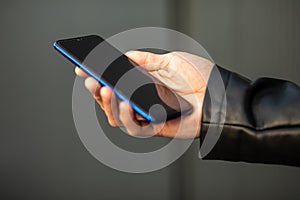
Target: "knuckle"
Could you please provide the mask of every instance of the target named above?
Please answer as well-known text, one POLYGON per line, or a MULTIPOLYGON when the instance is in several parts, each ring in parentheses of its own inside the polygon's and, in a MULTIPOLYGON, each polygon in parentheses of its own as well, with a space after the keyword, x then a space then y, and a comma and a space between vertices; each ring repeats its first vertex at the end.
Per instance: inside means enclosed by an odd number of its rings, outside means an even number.
POLYGON ((132 130, 126 129, 128 134, 130 134, 128 135, 135 137, 133 136, 137 136, 140 134, 134 130, 132 130))
POLYGON ((110 119, 108 119, 108 122, 111 127, 117 127, 117 125, 114 120, 110 119))
POLYGON ((149 64, 154 63, 155 59, 155 55, 151 53, 148 53, 144 56, 146 56, 145 60, 147 64, 149 64))
POLYGON ((164 55, 167 57, 170 57, 177 56, 178 52, 174 51, 172 52, 170 52, 164 55))

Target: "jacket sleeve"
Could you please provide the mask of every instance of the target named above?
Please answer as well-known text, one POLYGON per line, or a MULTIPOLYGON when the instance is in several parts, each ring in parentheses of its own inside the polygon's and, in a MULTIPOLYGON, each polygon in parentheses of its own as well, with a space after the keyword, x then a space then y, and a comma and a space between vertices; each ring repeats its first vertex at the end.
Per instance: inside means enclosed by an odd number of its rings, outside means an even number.
POLYGON ((212 149, 203 159, 253 162, 258 163, 279 164, 300 166, 300 88, 294 83, 287 81, 269 78, 261 78, 255 81, 251 81, 235 73, 229 71, 215 65, 210 77, 208 85, 215 83, 216 74, 220 73, 225 89, 223 93, 213 94, 208 90, 206 92, 203 108, 200 142, 201 143, 200 154, 203 143, 208 135, 207 130, 212 126, 217 130, 221 130, 221 133, 212 149), (225 121, 212 120, 212 112, 215 108, 220 115, 223 113, 225 121), (215 99, 219 99, 219 104, 212 103, 212 94, 215 99), (223 103, 226 110, 226 115, 219 105, 223 103))

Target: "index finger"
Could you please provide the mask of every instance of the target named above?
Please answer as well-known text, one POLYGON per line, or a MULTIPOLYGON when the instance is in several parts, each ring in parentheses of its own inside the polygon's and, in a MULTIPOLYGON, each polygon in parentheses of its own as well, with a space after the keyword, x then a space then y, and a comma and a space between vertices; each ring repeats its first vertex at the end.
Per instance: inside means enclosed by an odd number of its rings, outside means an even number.
POLYGON ((81 76, 79 77, 86 78, 90 76, 87 74, 82 70, 78 67, 76 67, 75 70, 76 75, 81 76))

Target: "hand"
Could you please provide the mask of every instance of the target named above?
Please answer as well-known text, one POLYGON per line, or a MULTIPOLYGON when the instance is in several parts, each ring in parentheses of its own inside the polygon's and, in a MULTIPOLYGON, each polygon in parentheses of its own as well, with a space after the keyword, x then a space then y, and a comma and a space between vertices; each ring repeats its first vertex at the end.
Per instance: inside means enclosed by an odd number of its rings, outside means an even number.
POLYGON ((163 83, 168 87, 191 103, 193 107, 193 113, 174 119, 167 121, 163 124, 149 124, 146 120, 136 113, 133 110, 127 103, 123 102, 118 103, 115 96, 109 88, 100 86, 98 82, 85 74, 82 70, 77 67, 75 71, 77 75, 86 78, 85 83, 86 88, 92 93, 95 99, 104 111, 108 119, 109 124, 114 127, 120 126, 124 126, 129 134, 133 136, 143 136, 156 135, 165 137, 190 138, 199 137, 200 133, 202 110, 203 102, 208 80, 214 64, 208 60, 195 55, 183 52, 173 52, 161 55, 146 52, 136 51, 131 51, 125 54, 137 64, 163 83))

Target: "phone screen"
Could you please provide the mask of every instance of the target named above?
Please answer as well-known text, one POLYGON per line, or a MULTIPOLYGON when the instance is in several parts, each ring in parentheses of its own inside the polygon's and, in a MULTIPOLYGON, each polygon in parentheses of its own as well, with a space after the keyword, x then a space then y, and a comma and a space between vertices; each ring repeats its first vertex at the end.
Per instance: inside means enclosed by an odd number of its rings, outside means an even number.
POLYGON ((137 66, 134 62, 100 37, 95 35, 82 37, 60 40, 55 43, 55 48, 67 58, 74 62, 73 58, 81 64, 74 63, 90 75, 98 80, 103 85, 110 87, 120 99, 128 102, 133 108, 133 109, 147 120, 156 123, 175 118, 183 114, 191 113, 192 109, 191 104, 165 86, 155 78, 137 66), (107 67, 102 67, 97 64, 88 64, 84 63, 85 59, 100 43, 105 46, 105 51, 102 51, 101 55, 97 55, 98 60, 104 60, 111 55, 120 55, 117 59, 113 60, 107 67), (141 81, 148 84, 145 84, 140 85, 141 81), (130 77, 126 77, 129 73, 130 77), (159 107, 155 107, 158 103, 159 107))

